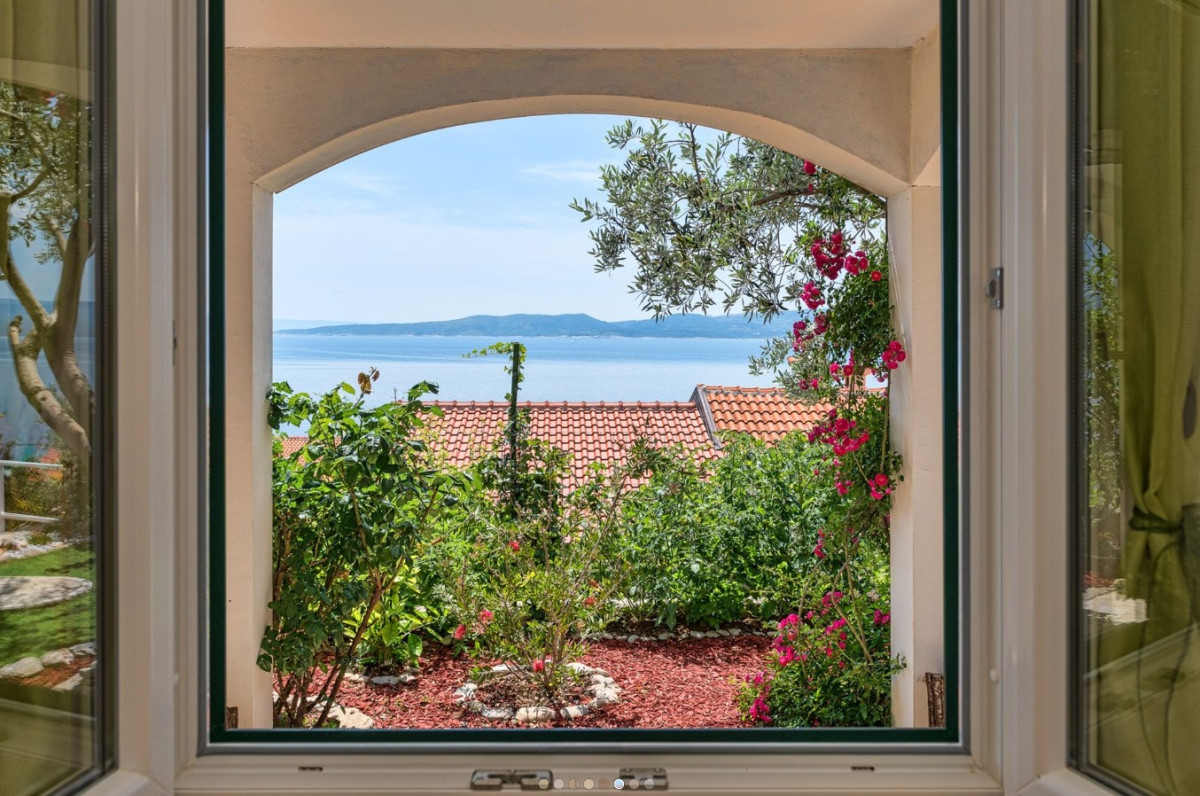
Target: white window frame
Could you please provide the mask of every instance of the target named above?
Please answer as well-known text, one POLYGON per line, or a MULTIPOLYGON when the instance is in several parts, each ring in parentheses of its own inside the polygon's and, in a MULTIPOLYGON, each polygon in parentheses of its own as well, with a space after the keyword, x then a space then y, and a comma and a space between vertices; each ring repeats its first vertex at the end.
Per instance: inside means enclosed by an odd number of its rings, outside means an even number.
POLYGON ((203 210, 198 175, 202 67, 197 45, 199 0, 116 0, 116 169, 118 540, 118 770, 86 791, 91 794, 144 794, 466 792, 467 776, 475 767, 553 767, 557 775, 582 777, 614 772, 621 765, 654 764, 668 768, 673 793, 933 793, 1098 794, 1110 792, 1068 768, 1069 528, 1067 417, 1068 126, 1069 0, 969 0, 969 30, 963 46, 970 105, 963 166, 970 186, 965 199, 970 350, 963 374, 971 383, 972 405, 962 427, 971 445, 963 482, 971 558, 963 637, 970 666, 968 754, 750 756, 612 755, 397 756, 349 753, 302 757, 274 753, 198 755, 203 672, 195 630, 202 606, 197 564, 203 504, 199 467, 201 342, 196 313, 203 210), (1001 264, 1005 269, 1005 308, 993 313, 982 297, 983 274, 1001 264))

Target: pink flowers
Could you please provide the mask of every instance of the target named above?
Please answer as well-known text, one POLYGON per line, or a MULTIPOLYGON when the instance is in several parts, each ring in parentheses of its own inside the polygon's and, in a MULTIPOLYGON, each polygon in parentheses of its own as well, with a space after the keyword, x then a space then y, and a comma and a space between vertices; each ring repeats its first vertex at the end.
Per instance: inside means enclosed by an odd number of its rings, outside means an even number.
POLYGON ((532 663, 532 670, 537 673, 543 672, 545 667, 544 660, 540 659, 535 659, 532 663))
POLYGON ((805 305, 810 309, 815 310, 824 303, 824 299, 817 285, 813 281, 808 281, 801 291, 800 298, 805 305))
POLYGON ((772 720, 769 714, 769 707, 762 697, 756 697, 753 702, 749 711, 750 716, 755 720, 765 723, 770 723, 772 720))
POLYGON ((490 610, 486 609, 482 609, 479 613, 478 618, 479 622, 486 625, 488 623, 493 619, 493 614, 490 610))
POLYGON ((509 549, 515 552, 520 550, 520 544, 518 540, 510 540, 507 545, 509 549))
POLYGON ((827 635, 831 635, 847 625, 847 619, 839 617, 827 626, 823 632, 827 635))
POLYGON ((890 622, 890 613, 884 612, 877 608, 874 613, 874 624, 877 626, 882 626, 890 622))
POLYGON ((883 363, 888 370, 895 370, 906 358, 906 354, 900 341, 892 340, 882 354, 883 363))
POLYGON ((890 494, 892 490, 888 476, 883 473, 878 473, 875 477, 868 482, 870 493, 873 499, 880 500, 885 496, 890 494))
POLYGON ((822 605, 827 608, 835 605, 844 597, 844 593, 840 591, 835 590, 826 593, 822 598, 822 605))
POLYGON ((461 640, 465 637, 467 630, 465 624, 459 624, 453 632, 453 638, 456 640, 461 640))

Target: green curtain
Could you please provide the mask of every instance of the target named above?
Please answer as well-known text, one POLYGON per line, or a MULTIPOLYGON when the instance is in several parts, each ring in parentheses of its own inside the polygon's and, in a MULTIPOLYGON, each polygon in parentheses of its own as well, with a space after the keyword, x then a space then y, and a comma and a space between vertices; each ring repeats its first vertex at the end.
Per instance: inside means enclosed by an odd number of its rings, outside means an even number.
POLYGON ((87 99, 90 92, 90 14, 91 0, 0 0, 0 80, 18 83, 47 91, 60 92, 87 99))
POLYGON ((1120 375, 1121 460, 1130 518, 1125 532, 1121 565, 1125 597, 1144 601, 1145 620, 1099 637, 1093 658, 1096 700, 1091 707, 1095 762, 1155 793, 1200 793, 1200 771, 1194 746, 1200 735, 1200 691, 1185 674, 1200 663, 1200 637, 1193 638, 1200 573, 1200 307, 1200 6, 1191 0, 1099 0, 1093 3, 1090 109, 1092 161, 1088 171, 1090 232, 1115 253, 1121 314, 1120 375))

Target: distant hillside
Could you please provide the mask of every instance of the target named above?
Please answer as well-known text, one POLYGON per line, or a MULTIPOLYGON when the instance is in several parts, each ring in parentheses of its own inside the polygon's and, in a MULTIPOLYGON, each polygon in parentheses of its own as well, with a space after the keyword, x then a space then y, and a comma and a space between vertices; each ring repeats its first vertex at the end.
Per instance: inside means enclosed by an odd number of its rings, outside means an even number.
POLYGON ((532 314, 515 314, 504 316, 478 315, 453 320, 413 323, 346 324, 303 329, 278 329, 278 334, 331 335, 421 336, 543 337, 573 336, 578 337, 715 338, 758 338, 778 336, 791 328, 792 318, 779 319, 768 325, 739 316, 717 316, 689 315, 669 316, 659 321, 651 319, 610 322, 602 321, 585 314, 542 315, 532 314))

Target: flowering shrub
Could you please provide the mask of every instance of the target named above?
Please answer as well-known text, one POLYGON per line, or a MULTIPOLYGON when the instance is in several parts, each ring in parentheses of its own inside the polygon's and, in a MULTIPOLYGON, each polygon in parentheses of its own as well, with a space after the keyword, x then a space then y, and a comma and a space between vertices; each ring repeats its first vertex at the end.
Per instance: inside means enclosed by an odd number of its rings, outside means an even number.
POLYGON ((745 679, 738 698, 743 714, 756 722, 773 726, 796 727, 848 727, 891 726, 890 692, 892 675, 903 667, 903 661, 889 658, 888 640, 890 617, 885 609, 886 600, 873 593, 864 595, 833 589, 824 593, 818 603, 801 614, 792 613, 779 622, 769 662, 765 669, 745 679))
POLYGON ((562 498, 552 510, 523 511, 512 517, 509 504, 479 489, 474 497, 464 501, 459 527, 437 541, 429 557, 440 562, 441 574, 458 622, 451 634, 452 640, 486 663, 506 662, 513 673, 535 683, 550 705, 571 671, 564 665, 578 658, 586 648, 582 636, 603 628, 617 613, 615 596, 623 584, 623 570, 608 563, 610 542, 619 524, 621 485, 599 471, 588 483, 562 498))
POLYGON ((450 526, 428 546, 426 558, 439 570, 449 612, 460 619, 449 638, 482 660, 504 662, 512 675, 525 677, 537 686, 545 702, 555 704, 570 670, 566 665, 584 652, 583 635, 603 628, 617 613, 616 595, 624 586, 625 566, 613 555, 621 527, 621 506, 629 474, 641 466, 606 469, 596 464, 586 482, 570 491, 564 487, 570 464, 570 455, 548 443, 530 438, 528 418, 518 410, 516 390, 522 379, 523 344, 498 344, 475 354, 502 353, 512 356, 513 391, 507 396, 510 409, 503 439, 471 469, 473 487, 450 526))
MULTIPOLYGON (((816 544, 811 549, 821 604, 783 620, 767 669, 744 685, 742 700, 743 713, 753 721, 791 726, 874 726, 890 724, 890 678, 904 663, 889 656, 889 611, 886 589, 872 584, 872 570, 887 571, 890 496, 900 481, 900 456, 889 447, 889 375, 906 361, 908 353, 893 329, 887 277, 888 265, 883 237, 869 224, 853 224, 849 218, 832 215, 810 222, 797 240, 797 270, 806 275, 796 298, 801 318, 795 322, 782 378, 790 393, 801 399, 828 403, 827 415, 806 434, 819 453, 818 471, 826 480, 829 497, 816 544)), ((784 362, 780 347, 768 348, 759 364, 784 362)), ((814 181, 819 191, 826 172, 816 169, 814 181)))

